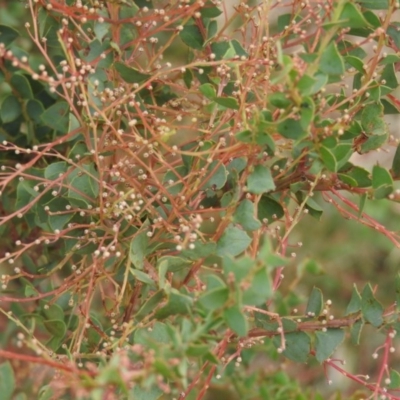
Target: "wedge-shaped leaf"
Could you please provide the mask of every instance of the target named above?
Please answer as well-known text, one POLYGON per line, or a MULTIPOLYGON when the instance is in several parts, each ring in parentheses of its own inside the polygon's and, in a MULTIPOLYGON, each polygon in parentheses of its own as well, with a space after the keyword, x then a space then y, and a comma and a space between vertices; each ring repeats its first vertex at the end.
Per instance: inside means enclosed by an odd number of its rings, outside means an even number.
POLYGON ((130 272, 137 280, 146 284, 147 285, 155 287, 156 286, 154 281, 150 276, 150 275, 140 270, 132 268, 130 268, 130 272))
POLYGON ((204 187, 209 188, 221 189, 225 184, 227 180, 227 176, 228 174, 226 169, 224 165, 217 160, 213 160, 215 161, 211 162, 207 169, 208 174, 206 180, 204 187))
POLYGON ((260 194, 270 192, 276 188, 271 172, 270 168, 262 165, 257 165, 248 177, 247 180, 247 185, 249 193, 260 194))
POLYGON ((200 50, 203 48, 204 43, 204 39, 202 34, 200 30, 197 25, 185 25, 183 29, 183 30, 180 31, 179 35, 182 41, 189 47, 193 49, 200 50))
POLYGON ((266 267, 263 266, 256 272, 250 281, 248 289, 244 291, 243 296, 243 304, 250 305, 258 306, 264 303, 269 299, 270 299, 273 294, 271 278, 270 277, 266 267))
POLYGON ((258 204, 258 219, 263 222, 265 221, 272 222, 281 218, 284 216, 284 211, 282 205, 277 201, 273 198, 269 196, 263 195, 260 200, 258 204))
POLYGON ((140 321, 147 316, 155 311, 160 304, 162 304, 163 299, 164 301, 165 294, 164 290, 159 290, 149 297, 147 301, 143 304, 135 315, 135 319, 139 321, 140 321))
POLYGON ((128 83, 141 83, 145 81, 151 77, 151 75, 149 74, 143 73, 136 69, 128 66, 124 63, 120 62, 116 62, 114 65, 115 68, 120 75, 123 80, 128 83))
POLYGON ((248 321, 244 313, 237 304, 224 310, 223 315, 225 321, 229 328, 234 332, 240 337, 243 337, 247 335, 249 327, 248 325, 248 321))
POLYGON ((344 61, 338 50, 336 45, 334 41, 331 41, 329 45, 324 49, 323 49, 319 64, 319 70, 325 74, 330 75, 340 75, 344 74, 345 70, 344 61))
POLYGON ((383 324, 383 308, 381 304, 376 300, 370 284, 366 284, 361 295, 362 299, 362 304, 361 311, 362 309, 362 314, 365 320, 373 325, 373 326, 378 327, 383 324))
POLYGON ((353 286, 352 295, 350 301, 347 307, 345 315, 353 314, 359 312, 361 309, 362 304, 360 292, 359 294, 357 287, 355 285, 353 286))
POLYGON ((306 309, 306 315, 319 316, 322 310, 323 306, 323 296, 321 291, 319 288, 313 287, 312 291, 309 298, 306 309))
POLYGON ((375 165, 372 172, 372 184, 374 191, 374 198, 379 199, 386 198, 393 190, 393 180, 389 171, 385 168, 375 165))
POLYGON ((43 324, 48 332, 52 334, 54 336, 60 338, 64 337, 66 332, 66 325, 63 320, 45 320, 44 319, 43 324))
POLYGON ((400 374, 397 370, 391 369, 390 370, 390 384, 388 385, 388 389, 398 389, 400 386, 400 374))
POLYGON ((170 341, 170 336, 167 328, 165 324, 160 322, 155 322, 151 330, 144 328, 140 328, 135 331, 134 336, 134 342, 140 344, 147 345, 150 343, 163 343, 168 344, 170 341))
POLYGON ((393 90, 397 88, 399 84, 397 79, 396 74, 394 67, 395 65, 394 63, 390 63, 385 66, 382 72, 381 77, 381 81, 382 85, 389 88, 393 90))
POLYGON ((135 235, 135 237, 131 240, 130 245, 129 255, 130 261, 134 264, 135 268, 139 269, 143 269, 145 256, 147 254, 148 248, 149 237, 147 236, 147 232, 148 231, 144 230, 139 233, 135 235))
POLYGON ((246 232, 239 228, 230 224, 224 232, 217 244, 216 254, 220 256, 236 256, 240 254, 247 249, 251 242, 251 238, 247 234, 246 232))
POLYGON ((137 400, 156 400, 160 399, 164 392, 157 384, 154 384, 149 387, 143 387, 138 385, 134 385, 129 391, 129 398, 131 398, 137 400))
POLYGON ((376 104, 370 104, 364 107, 361 116, 361 124, 365 134, 368 136, 377 135, 383 135, 387 133, 387 126, 383 119, 383 106, 380 104, 374 103, 376 104))
POLYGON ((226 287, 221 287, 216 289, 210 290, 203 294, 199 297, 198 302, 201 306, 209 311, 220 309, 224 306, 229 297, 229 289, 226 287))
MULTIPOLYGON (((304 363, 307 361, 310 351, 311 343, 311 339, 307 333, 303 332, 293 332, 285 334, 286 347, 282 354, 289 359, 297 362, 304 363)), ((277 335, 273 340, 274 345, 277 347, 281 347, 281 338, 277 335)))
POLYGON ((213 2, 209 1, 207 1, 201 9, 200 12, 202 17, 205 18, 215 18, 222 14, 222 12, 213 2))
POLYGON ((42 123, 51 128, 60 132, 65 133, 67 132, 69 123, 69 104, 64 101, 59 101, 44 111, 42 115, 41 114, 41 119, 42 123))
POLYGON ((214 100, 216 97, 216 91, 213 85, 209 83, 205 83, 199 87, 200 92, 206 97, 211 100, 214 100))
POLYGON ((233 97, 216 97, 214 100, 216 103, 226 108, 231 109, 238 110, 239 108, 238 100, 233 97))
MULTIPOLYGON (((15 387, 15 381, 14 372, 9 361, 7 361, 0 364, 0 388, 1 398, 5 400, 11 400, 15 387)), ((0 38, 1 40, 1 35, 0 38)))
POLYGON ((240 203, 235 212, 233 218, 233 222, 240 224, 245 230, 253 231, 258 229, 262 226, 259 220, 255 218, 254 213, 255 215, 255 208, 253 203, 250 200, 246 199, 240 203))
POLYGON ((315 334, 316 338, 315 346, 316 356, 317 361, 321 363, 330 357, 338 346, 343 342, 345 336, 345 332, 341 329, 327 329, 326 332, 317 331, 315 334))
POLYGON ((16 73, 12 75, 10 82, 15 91, 23 98, 26 99, 31 99, 33 98, 33 94, 31 86, 26 76, 18 73, 16 73))
POLYGON ((19 34, 17 30, 13 28, 6 25, 0 24, 0 43, 3 43, 7 48, 19 35, 19 34))
POLYGON ((302 127, 302 123, 298 120, 290 118, 287 119, 279 123, 277 127, 277 131, 284 137, 288 139, 299 140, 307 136, 307 131, 302 127))
POLYGON ((251 270, 254 268, 255 264, 253 259, 249 257, 242 257, 238 258, 228 257, 223 257, 223 269, 226 280, 232 274, 235 278, 235 283, 239 285, 242 280, 244 280, 251 270))
POLYGON ((325 167, 330 171, 332 172, 336 172, 338 168, 338 164, 336 159, 332 151, 329 149, 325 147, 321 146, 320 151, 321 158, 323 162, 325 167))
POLYGON ((343 20, 343 26, 351 28, 365 28, 369 26, 368 21, 364 17, 362 13, 357 6, 347 1, 343 7, 342 12, 339 19, 343 20))

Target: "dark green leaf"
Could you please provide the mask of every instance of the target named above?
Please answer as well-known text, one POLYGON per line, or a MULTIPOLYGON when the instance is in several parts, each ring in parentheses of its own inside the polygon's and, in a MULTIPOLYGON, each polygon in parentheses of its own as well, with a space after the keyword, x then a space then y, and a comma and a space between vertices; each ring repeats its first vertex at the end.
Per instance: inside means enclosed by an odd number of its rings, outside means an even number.
MULTIPOLYGON (((305 363, 307 360, 310 352, 311 340, 309 336, 304 332, 293 332, 285 334, 286 348, 282 354, 286 357, 296 362, 305 363)), ((273 340, 274 345, 277 347, 281 347, 281 338, 277 335, 273 340)))
POLYGON ((265 221, 272 222, 281 218, 284 216, 284 211, 282 205, 272 197, 263 195, 260 200, 258 204, 258 219, 263 222, 265 221))
POLYGON ((358 0, 358 3, 363 7, 367 9, 376 10, 387 10, 389 7, 389 0, 358 0))
POLYGON ((197 25, 185 25, 182 31, 180 31, 179 35, 184 43, 189 47, 197 50, 201 50, 203 47, 204 43, 204 39, 202 34, 197 25))
POLYGON ((287 119, 279 123, 277 127, 277 131, 284 137, 288 139, 298 140, 303 138, 307 136, 307 132, 302 126, 301 122, 298 120, 290 118, 287 119))
POLYGON ((342 12, 339 19, 344 21, 342 26, 353 28, 366 28, 369 24, 360 11, 357 6, 347 1, 343 7, 342 12))
POLYGON ((24 75, 17 73, 16 73, 12 75, 10 82, 15 91, 24 99, 32 99, 33 97, 32 89, 30 84, 28 80, 24 75))
POLYGON ((191 308, 193 303, 193 299, 186 295, 181 293, 176 289, 172 288, 168 296, 168 300, 167 304, 163 307, 156 311, 155 316, 156 319, 162 319, 166 318, 171 315, 183 314, 187 314, 191 308))
POLYGON ((141 72, 134 68, 130 67, 128 67, 125 63, 119 62, 114 63, 115 68, 120 75, 123 80, 128 83, 141 83, 145 81, 150 78, 151 75, 144 73, 141 72))
POLYGON ((361 300, 361 296, 358 291, 356 286, 354 284, 352 292, 352 296, 348 305, 346 311, 345 315, 348 315, 356 313, 360 311, 361 309, 362 304, 361 300))
POLYGON ((17 30, 6 25, 0 24, 0 43, 3 43, 7 48, 19 35, 19 34, 17 30))
POLYGON ((59 101, 44 111, 41 117, 42 122, 47 126, 62 133, 66 133, 68 128, 69 122, 68 114, 69 112, 69 104, 64 101, 59 101))
POLYGON ((360 339, 363 326, 364 328, 364 323, 361 319, 357 321, 351 326, 351 340, 352 344, 357 345, 361 344, 360 343, 360 339))
POLYGON ((153 384, 153 385, 147 388, 142 387, 137 384, 136 384, 130 389, 129 394, 129 398, 131 398, 137 400, 155 400, 160 399, 160 397, 164 394, 164 390, 161 389, 157 384, 153 384))
POLYGON ((50 333, 54 336, 59 338, 63 338, 65 336, 66 330, 67 330, 66 325, 63 320, 45 320, 44 319, 43 324, 48 331, 50 333))
POLYGON ((244 291, 243 296, 243 304, 257 306, 259 306, 269 300, 273 294, 271 279, 267 270, 267 267, 263 266, 255 273, 253 277, 247 290, 244 291))
POLYGON ((8 123, 16 120, 21 114, 22 110, 21 105, 17 98, 14 95, 10 94, 4 98, 0 106, 0 117, 3 123, 8 123))
POLYGON ((375 135, 383 135, 387 133, 387 128, 386 124, 383 120, 383 105, 374 103, 376 104, 370 104, 365 106, 362 112, 361 117, 361 124, 365 134, 368 136, 375 135))
POLYGON ((306 315, 319 316, 322 310, 323 306, 323 296, 321 290, 315 287, 313 287, 311 294, 309 298, 306 310, 306 315))
POLYGON ((362 306, 361 308, 362 314, 365 320, 373 325, 373 326, 378 327, 383 324, 383 307, 375 298, 370 284, 367 284, 364 289, 361 295, 362 301, 362 306))
POLYGON ((205 83, 199 87, 200 92, 206 97, 211 100, 214 100, 216 96, 216 92, 214 87, 213 85, 209 83, 205 83))
POLYGON ((323 362, 331 356, 335 350, 343 341, 345 336, 345 332, 341 329, 327 329, 326 332, 317 331, 315 334, 316 336, 315 350, 316 352, 316 359, 321 363, 323 362))

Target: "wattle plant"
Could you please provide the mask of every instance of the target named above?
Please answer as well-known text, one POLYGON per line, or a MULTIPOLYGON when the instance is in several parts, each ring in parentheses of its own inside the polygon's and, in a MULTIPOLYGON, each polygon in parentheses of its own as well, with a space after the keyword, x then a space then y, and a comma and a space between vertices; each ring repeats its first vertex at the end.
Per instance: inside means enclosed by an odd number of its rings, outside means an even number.
POLYGON ((392 0, 282 1, 232 5, 226 1, 92 0, 32 0, 0 4, 0 14, 17 17, 9 24, 0 16, 0 186, 1 280, 0 309, 2 316, 0 383, 1 399, 159 399, 326 399, 333 369, 356 384, 346 398, 400 399, 400 375, 394 364, 399 324, 400 278, 394 274, 388 293, 391 300, 383 306, 375 297, 380 293, 374 282, 355 285, 350 298, 324 300, 322 290, 311 286, 306 296, 299 283, 321 272, 313 258, 301 260, 296 254, 308 232, 297 228, 304 219, 312 231, 325 210, 336 209, 343 219, 352 219, 379 232, 399 248, 400 236, 364 211, 366 205, 400 201, 400 150, 396 150, 391 168, 376 163, 370 170, 355 163, 353 157, 399 146, 385 115, 400 113, 397 72, 400 61, 400 23, 396 21, 400 3, 392 0), (381 338, 363 371, 346 370, 344 357, 332 358, 342 346, 356 346, 372 337, 381 338), (296 371, 309 369, 327 377, 320 394, 305 383, 296 371))

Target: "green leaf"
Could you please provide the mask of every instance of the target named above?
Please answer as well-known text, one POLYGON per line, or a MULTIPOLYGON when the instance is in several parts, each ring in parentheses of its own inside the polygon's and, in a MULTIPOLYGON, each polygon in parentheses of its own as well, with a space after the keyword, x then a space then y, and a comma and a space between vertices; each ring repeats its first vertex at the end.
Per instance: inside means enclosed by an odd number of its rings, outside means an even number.
POLYGON ((202 34, 197 25, 185 25, 182 31, 180 31, 179 36, 180 36, 182 41, 189 47, 193 49, 200 50, 203 48, 204 43, 204 39, 202 34))
POLYGON ((388 136, 388 133, 382 135, 370 136, 367 141, 362 144, 359 150, 358 150, 360 154, 364 154, 370 151, 380 148, 387 140, 389 135, 388 136))
POLYGON ((144 318, 148 316, 149 314, 153 313, 162 302, 165 296, 165 294, 164 290, 159 290, 148 298, 135 315, 135 320, 140 321, 144 318))
POLYGON ((219 288, 207 291, 199 297, 198 302, 202 307, 209 311, 213 311, 222 308, 228 299, 229 297, 229 289, 226 287, 219 287, 219 288))
POLYGON ((136 384, 130 389, 129 394, 129 398, 137 400, 156 400, 160 398, 164 393, 164 389, 163 391, 157 384, 153 384, 153 385, 147 388, 142 387, 137 384, 136 384))
POLYGON ((147 328, 140 328, 135 331, 134 336, 134 342, 139 344, 148 345, 152 342, 158 343, 162 343, 166 344, 170 343, 170 336, 166 324, 156 321, 153 325, 151 331, 147 328))
POLYGON ((44 111, 41 116, 41 121, 47 126, 62 133, 66 133, 68 129, 69 121, 69 116, 68 118, 69 110, 69 104, 64 101, 59 101, 44 111))
MULTIPOLYGON (((9 361, 0 364, 0 391, 2 400, 11 400, 13 393, 15 389, 15 381, 14 372, 9 361)), ((0 38, 1 40, 1 35, 0 38)))
MULTIPOLYGON (((286 347, 282 354, 289 359, 300 363, 304 363, 307 361, 310 351, 311 344, 311 340, 309 336, 304 332, 291 332, 284 335, 286 344, 286 347)), ((281 347, 281 340, 280 336, 274 336, 273 342, 276 347, 281 347)))
POLYGON ((155 316, 156 319, 162 319, 166 318, 171 315, 183 314, 187 314, 191 308, 193 303, 193 299, 186 295, 181 293, 176 289, 172 288, 168 296, 168 301, 166 305, 160 309, 156 311, 155 316))
POLYGON ((234 332, 240 337, 247 336, 248 330, 249 329, 248 325, 248 321, 243 312, 237 304, 235 306, 225 309, 223 313, 224 320, 225 320, 229 328, 234 332))
POLYGON ((243 279, 248 275, 255 265, 254 260, 249 257, 242 257, 238 258, 228 257, 223 257, 223 267, 224 275, 227 280, 231 274, 235 277, 235 283, 240 284, 243 279))
POLYGON ((352 295, 349 303, 346 309, 345 315, 348 315, 356 313, 360 311, 362 306, 361 296, 358 291, 356 285, 354 284, 353 286, 352 295))
POLYGON ((394 177, 399 177, 400 175, 400 145, 398 145, 396 150, 392 164, 392 171, 394 175, 394 177))
POLYGON ((245 199, 241 201, 235 212, 233 216, 233 222, 240 224, 245 230, 253 231, 259 229, 261 225, 260 221, 256 219, 254 215, 255 213, 255 208, 253 203, 249 199, 245 199))
POLYGON ((282 205, 277 201, 273 198, 269 196, 263 195, 260 200, 258 204, 257 216, 260 221, 267 221, 272 222, 276 219, 277 220, 284 216, 284 211, 282 205))
POLYGON ((396 306, 398 310, 400 307, 400 274, 397 274, 395 280, 395 288, 396 302, 396 306))
POLYGON ((395 70, 394 67, 395 67, 394 63, 390 63, 385 66, 383 70, 381 75, 381 79, 382 85, 389 88, 393 90, 397 88, 398 87, 398 83, 395 70), (383 79, 385 82, 384 84, 382 81, 383 79))
POLYGON ((89 201, 98 199, 99 191, 99 184, 97 179, 98 177, 98 171, 94 168, 94 164, 89 164, 74 177, 72 179, 70 183, 70 187, 68 190, 68 199, 76 199, 81 201, 87 204, 89 201))
POLYGON ((41 300, 40 303, 41 308, 41 312, 45 317, 46 318, 50 320, 64 320, 65 314, 64 310, 57 304, 53 304, 47 301, 41 300))
POLYGON ((221 189, 225 184, 227 180, 227 176, 228 174, 224 165, 218 160, 213 160, 215 161, 211 162, 207 169, 208 175, 204 184, 204 188, 210 188, 221 189))
POLYGON ((63 320, 45 320, 44 319, 43 324, 47 331, 50 333, 54 336, 59 338, 63 338, 65 335, 67 329, 66 325, 63 320))
POLYGON ((367 9, 376 10, 387 10, 389 7, 389 0, 358 0, 358 4, 359 2, 361 6, 367 9))
POLYGON ((324 73, 328 75, 340 75, 344 74, 345 70, 344 62, 342 57, 340 54, 334 41, 332 41, 327 47, 323 49, 319 64, 319 70, 324 73))
POLYGON ((21 105, 17 98, 14 95, 10 94, 4 98, 0 106, 0 117, 3 123, 9 123, 16 120, 21 114, 22 110, 21 105))
POLYGON ((379 199, 386 198, 393 190, 393 181, 389 171, 385 168, 375 165, 372 172, 372 184, 374 191, 374 198, 379 199))
POLYGON ((136 268, 140 270, 144 268, 144 264, 145 256, 148 250, 148 245, 149 239, 147 235, 147 230, 144 230, 139 233, 135 235, 135 237, 131 240, 130 245, 129 256, 130 260, 136 268))
POLYGON ((251 238, 244 231, 239 228, 232 225, 229 225, 219 240, 217 244, 217 249, 216 254, 220 256, 230 255, 232 256, 236 256, 243 252, 249 246, 251 242, 251 238))
POLYGON ((342 12, 339 18, 340 20, 344 20, 342 26, 353 28, 365 28, 369 26, 368 22, 358 8, 353 4, 347 1, 343 7, 342 12))
POLYGON ((317 361, 321 363, 323 362, 331 356, 335 350, 343 341, 345 336, 345 332, 341 329, 327 329, 326 332, 317 331, 315 334, 316 338, 315 348, 317 361))
POLYGON ((315 287, 313 287, 311 294, 309 298, 306 310, 306 315, 318 316, 321 314, 323 307, 323 296, 321 290, 315 287))
POLYGON ((307 131, 302 127, 302 123, 298 120, 291 118, 289 118, 279 123, 277 127, 277 131, 284 137, 288 139, 299 140, 307 136, 307 131))
POLYGON ((199 87, 200 92, 206 97, 211 100, 214 100, 216 97, 216 93, 215 89, 213 85, 209 83, 205 83, 199 87))
POLYGON ((128 67, 125 63, 119 62, 114 63, 115 68, 120 75, 123 80, 128 83, 141 83, 149 79, 152 76, 149 74, 143 73, 134 68, 130 67, 128 67))
POLYGON ((337 172, 338 166, 337 160, 331 150, 325 147, 321 146, 320 148, 320 152, 321 158, 325 166, 329 171, 333 172, 337 172))
POLYGON ((58 178, 66 172, 68 168, 67 164, 64 160, 59 162, 54 162, 47 166, 44 172, 44 177, 47 179, 52 181, 57 179, 58 178))
POLYGON ((253 172, 249 175, 247 179, 247 183, 248 191, 255 194, 260 194, 272 191, 276 188, 271 172, 270 168, 262 165, 256 165, 253 172))
POLYGON ((61 198, 56 197, 49 202, 48 201, 47 205, 52 213, 48 216, 48 223, 50 227, 53 231, 58 230, 62 230, 65 226, 73 217, 73 212, 67 212, 67 206, 71 203, 66 199, 61 197, 61 198))
POLYGON ((370 284, 366 284, 361 295, 362 301, 362 306, 361 308, 362 314, 365 320, 373 325, 373 326, 378 327, 383 324, 383 307, 375 298, 370 284))
POLYGON ((357 345, 359 346, 362 329, 364 327, 364 323, 361 319, 357 321, 351 326, 351 333, 350 331, 351 336, 351 340, 352 344, 357 345))
POLYGON ((387 387, 389 388, 387 389, 396 389, 400 388, 400 374, 397 370, 391 369, 390 370, 390 383, 387 387))
POLYGON ((222 14, 222 12, 213 2, 209 1, 208 0, 200 10, 201 16, 204 18, 215 18, 222 14))
POLYGON ((146 284, 154 287, 156 286, 154 280, 146 273, 137 269, 131 268, 130 267, 130 272, 137 280, 146 284))
POLYGON ((267 270, 268 267, 262 266, 254 275, 249 285, 247 290, 244 291, 243 296, 243 304, 250 305, 259 306, 272 297, 273 293, 271 279, 267 270))
POLYGON ((19 34, 17 30, 6 25, 0 24, 0 43, 3 43, 5 47, 8 47, 19 35, 19 34))
POLYGON ((216 103, 226 108, 231 109, 238 110, 239 108, 238 100, 232 97, 216 97, 214 100, 216 103))
POLYGON ((361 117, 361 124, 365 134, 368 136, 375 135, 383 135, 387 133, 387 128, 386 124, 383 120, 383 106, 380 104, 374 103, 376 104, 370 104, 365 106, 362 112, 361 117))
POLYGON ((14 73, 11 78, 10 83, 16 92, 24 99, 31 99, 33 98, 33 94, 31 86, 26 76, 18 73, 14 73))

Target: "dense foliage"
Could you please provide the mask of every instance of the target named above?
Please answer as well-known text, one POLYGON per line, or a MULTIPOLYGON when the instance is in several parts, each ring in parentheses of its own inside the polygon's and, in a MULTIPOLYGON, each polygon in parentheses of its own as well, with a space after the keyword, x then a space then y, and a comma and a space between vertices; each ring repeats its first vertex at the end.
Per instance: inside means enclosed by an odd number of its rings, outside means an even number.
POLYGON ((396 301, 400 301, 400 278, 394 273, 388 304, 379 303, 377 282, 355 284, 350 298, 335 297, 348 305, 334 309, 336 298, 326 300, 317 286, 305 297, 298 283, 321 272, 314 258, 299 260, 296 253, 303 243, 293 239, 296 228, 304 219, 312 231, 326 208, 335 208, 343 220, 352 219, 379 232, 399 248, 400 236, 364 211, 367 204, 399 202, 400 150, 396 151, 390 169, 376 163, 370 170, 354 163, 354 157, 398 146, 385 115, 400 113, 400 102, 396 97, 400 47, 399 3, 392 0, 282 1, 231 5, 228 1, 98 0, 29 0, 25 3, 7 2, 3 10, 22 17, 25 30, 14 28, 21 22, 0 23, 0 181, 1 199, 0 310, 3 316, 0 380, 2 399, 148 399, 323 399, 327 389, 311 390, 291 377, 310 367, 325 373, 328 387, 332 369, 358 384, 352 398, 400 399, 400 373, 391 365, 400 328, 396 301), (370 378, 365 371, 346 370, 343 359, 332 358, 337 349, 349 342, 355 348, 365 337, 371 341, 380 334, 382 338, 366 364, 380 363, 370 378))

